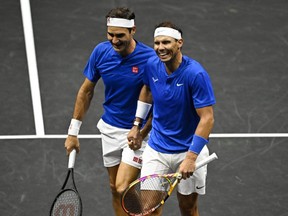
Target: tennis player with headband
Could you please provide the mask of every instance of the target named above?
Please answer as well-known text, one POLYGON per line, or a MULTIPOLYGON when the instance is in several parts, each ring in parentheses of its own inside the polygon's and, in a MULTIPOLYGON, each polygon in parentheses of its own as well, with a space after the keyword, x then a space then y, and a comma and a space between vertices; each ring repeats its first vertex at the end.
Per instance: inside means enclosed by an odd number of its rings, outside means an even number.
MULTIPOLYGON (((182 31, 177 26, 170 22, 164 22, 157 25, 154 34, 154 49, 158 56, 150 58, 147 63, 144 74, 144 86, 141 91, 139 98, 135 120, 141 123, 146 118, 150 106, 153 102, 153 113, 152 128, 148 143, 143 154, 143 164, 141 172, 141 176, 145 176, 153 173, 160 174, 164 174, 176 172, 180 172, 183 178, 178 185, 177 196, 179 204, 181 215, 190 216, 198 216, 199 214, 197 202, 198 198, 198 194, 205 194, 207 166, 201 168, 194 172, 195 168, 195 162, 200 161, 209 155, 209 151, 207 146, 214 123, 213 105, 215 104, 215 100, 211 82, 208 74, 204 68, 196 61, 182 54, 181 49, 183 45, 182 31)), ((140 131, 138 127, 133 127, 128 135, 128 143, 137 142, 140 136, 140 131)), ((158 208, 152 215, 162 215, 162 209, 158 208)))
POLYGON ((143 72, 148 58, 155 55, 155 51, 146 45, 134 39, 134 35, 136 31, 135 20, 135 14, 129 9, 124 7, 112 9, 106 16, 107 22, 107 41, 99 43, 92 52, 83 73, 84 73, 85 79, 78 92, 75 104, 74 111, 65 145, 68 154, 75 148, 79 153, 80 147, 79 141, 77 137, 83 120, 94 94, 95 86, 101 77, 105 87, 105 100, 103 104, 104 112, 97 125, 102 137, 102 149, 104 165, 108 169, 109 181, 112 194, 114 213, 118 216, 126 215, 122 209, 120 203, 120 194, 138 175, 142 166, 142 153, 147 141, 147 136, 151 128, 151 119, 148 119, 146 124, 142 128, 142 125, 135 123, 141 132, 141 138, 130 146, 127 145, 127 135, 134 123, 134 118, 137 105, 137 101, 143 84, 143 72))

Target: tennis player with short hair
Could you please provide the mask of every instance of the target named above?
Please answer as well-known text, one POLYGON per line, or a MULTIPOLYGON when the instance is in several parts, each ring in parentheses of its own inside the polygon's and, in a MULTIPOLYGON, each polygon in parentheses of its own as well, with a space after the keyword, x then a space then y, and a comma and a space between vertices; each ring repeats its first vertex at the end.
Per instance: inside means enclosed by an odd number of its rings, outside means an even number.
MULTIPOLYGON (((182 54, 181 49, 183 45, 182 31, 177 26, 170 22, 162 22, 155 28, 154 37, 154 49, 158 56, 150 58, 147 63, 144 74, 144 86, 141 91, 136 114, 136 121, 140 122, 146 117, 149 107, 153 102, 153 113, 152 128, 148 143, 143 154, 143 164, 140 176, 144 176, 155 173, 160 174, 165 174, 179 171, 183 177, 178 186, 177 196, 179 204, 181 215, 190 216, 199 216, 197 204, 198 194, 205 194, 207 166, 201 168, 194 172, 196 160, 200 161, 209 155, 209 151, 207 147, 209 136, 212 130, 214 123, 213 105, 215 104, 215 100, 211 82, 207 72, 198 62, 182 54)), ((139 141, 140 132, 139 127, 133 126, 128 135, 128 144, 131 145, 139 141)), ((161 215, 163 209, 159 208, 151 215, 161 215)))
POLYGON ((117 216, 126 215, 122 209, 120 203, 120 194, 128 185, 133 180, 138 176, 142 163, 142 153, 146 143, 147 136, 151 128, 151 119, 141 130, 141 140, 139 143, 129 147, 127 144, 127 135, 133 125, 135 112, 140 91, 143 85, 143 72, 148 58, 155 55, 155 51, 151 48, 144 44, 135 40, 134 35, 136 31, 135 20, 135 13, 128 8, 122 7, 113 9, 106 15, 107 21, 107 37, 108 41, 102 42, 97 45, 91 54, 83 73, 86 77, 78 92, 75 104, 73 116, 68 132, 68 136, 65 142, 65 146, 68 154, 75 148, 79 153, 80 147, 79 141, 77 137, 84 117, 88 109, 93 96, 95 87, 99 79, 102 78, 105 88, 105 92, 104 113, 99 121, 97 125, 102 135, 102 145, 104 166, 107 168, 109 176, 110 186, 113 198, 113 203, 114 211, 117 216))

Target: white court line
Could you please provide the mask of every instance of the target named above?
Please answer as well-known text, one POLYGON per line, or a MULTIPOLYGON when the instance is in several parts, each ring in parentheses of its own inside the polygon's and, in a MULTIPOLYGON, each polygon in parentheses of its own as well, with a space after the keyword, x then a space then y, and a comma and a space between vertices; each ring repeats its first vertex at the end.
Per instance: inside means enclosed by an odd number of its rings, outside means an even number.
POLYGON ((215 134, 210 134, 209 138, 257 138, 274 137, 288 137, 288 133, 213 133, 215 134))
MULTIPOLYGON (((11 139, 66 139, 67 135, 55 134, 53 135, 40 135, 42 136, 36 135, 2 135, 0 136, 0 140, 11 139)), ((78 137, 80 139, 89 139, 93 138, 93 139, 97 138, 101 138, 101 135, 99 134, 91 135, 87 134, 83 135, 79 134, 78 137)))
MULTIPOLYGON (((274 138, 278 137, 279 138, 283 137, 283 138, 287 137, 288 139, 288 133, 215 133, 210 135, 210 138, 274 138)), ((6 135, 2 135, 0 136, 0 140, 17 139, 64 139, 68 136, 67 135, 55 134, 53 135, 6 135)), ((77 136, 80 139, 90 139, 101 138, 100 134, 91 135, 93 134, 81 134, 77 136)))
POLYGON ((26 51, 27 59, 30 84, 31 93, 33 106, 34 118, 36 134, 38 136, 44 136, 45 132, 44 131, 44 127, 42 110, 40 90, 39 85, 38 72, 37 67, 36 56, 34 40, 32 23, 30 3, 29 0, 20 0, 21 9, 23 26, 26 51))

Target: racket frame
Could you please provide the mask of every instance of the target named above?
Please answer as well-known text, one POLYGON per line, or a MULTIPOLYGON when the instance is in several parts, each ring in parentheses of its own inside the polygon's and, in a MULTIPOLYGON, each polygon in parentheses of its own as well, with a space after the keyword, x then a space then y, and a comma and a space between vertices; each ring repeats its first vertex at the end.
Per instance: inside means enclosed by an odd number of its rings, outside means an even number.
MULTIPOLYGON (((178 173, 162 174, 153 174, 141 177, 137 179, 131 183, 129 185, 124 191, 121 196, 121 205, 123 209, 128 215, 133 216, 144 216, 150 214, 156 210, 158 208, 163 205, 170 196, 175 188, 178 184, 182 178, 182 177, 181 173, 176 172, 178 173), (125 208, 125 204, 124 200, 125 196, 129 190, 137 184, 146 180, 146 179, 153 178, 171 178, 175 177, 176 178, 170 187, 165 198, 160 201, 156 206, 145 212, 140 213, 136 214, 131 212, 125 208)), ((215 152, 206 158, 201 161, 196 163, 195 168, 195 170, 199 169, 212 161, 219 158, 218 157, 215 152)))
POLYGON ((60 190, 56 196, 51 206, 49 215, 51 216, 53 212, 54 207, 59 197, 64 193, 68 191, 73 191, 77 196, 78 197, 80 206, 79 205, 80 212, 80 216, 82 215, 82 202, 81 197, 77 189, 74 177, 74 168, 76 156, 76 151, 74 148, 70 154, 69 153, 68 170, 65 180, 60 190), (72 187, 70 188, 65 188, 69 180, 70 174, 71 176, 72 187))

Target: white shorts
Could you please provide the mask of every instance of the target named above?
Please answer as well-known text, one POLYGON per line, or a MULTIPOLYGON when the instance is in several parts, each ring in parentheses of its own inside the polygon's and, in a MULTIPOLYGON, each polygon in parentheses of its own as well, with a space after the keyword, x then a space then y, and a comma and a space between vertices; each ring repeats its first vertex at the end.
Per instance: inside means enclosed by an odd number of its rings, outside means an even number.
POLYGON ((148 137, 145 138, 142 143, 142 147, 138 150, 135 151, 130 149, 128 146, 127 136, 130 130, 130 129, 117 128, 106 123, 101 119, 100 119, 96 127, 100 130, 102 139, 102 148, 103 162, 105 167, 112 167, 120 164, 121 161, 134 167, 141 169, 142 165, 142 154, 147 142, 148 137))
MULTIPOLYGON (((143 166, 141 170, 141 177, 152 174, 165 174, 177 172, 179 166, 186 156, 186 152, 182 153, 172 154, 167 154, 158 152, 153 149, 148 145, 147 145, 143 154, 143 166)), ((180 194, 185 195, 189 195, 195 192, 196 193, 203 195, 206 193, 206 183, 207 169, 207 165, 195 171, 191 177, 185 180, 181 180, 179 184, 177 189, 180 194)), ((196 162, 200 161, 209 156, 209 151, 206 145, 204 147, 198 156, 196 162)))

